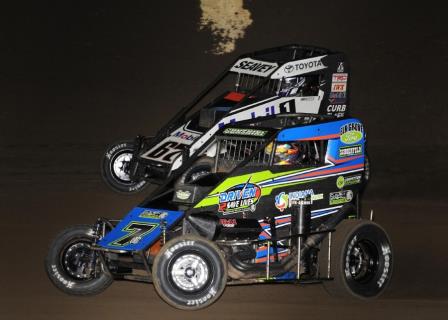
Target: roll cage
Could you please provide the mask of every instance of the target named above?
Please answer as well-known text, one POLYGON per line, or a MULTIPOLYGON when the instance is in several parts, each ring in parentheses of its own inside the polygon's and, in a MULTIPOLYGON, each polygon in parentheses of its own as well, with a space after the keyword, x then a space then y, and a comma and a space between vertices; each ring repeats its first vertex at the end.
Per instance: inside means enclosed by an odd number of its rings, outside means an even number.
POLYGON ((248 101, 259 93, 266 98, 277 94, 282 79, 272 79, 269 75, 280 68, 284 64, 295 60, 312 58, 325 55, 334 54, 341 54, 334 51, 318 47, 292 44, 289 45, 262 50, 242 55, 233 62, 187 105, 180 110, 159 132, 159 136, 165 135, 172 130, 178 125, 187 121, 186 115, 190 112, 215 88, 231 73, 237 74, 233 92, 242 94, 234 101, 238 102, 231 108, 236 109, 245 105, 248 101), (247 69, 236 69, 240 62, 246 59, 252 59, 259 62, 264 62, 278 65, 274 68, 269 70, 268 76, 262 76, 258 74, 247 73, 247 69))
MULTIPOLYGON (((214 171, 210 174, 214 175, 212 179, 205 178, 203 181, 195 181, 195 183, 207 190, 211 190, 216 185, 223 181, 235 171, 243 167, 250 166, 267 166, 272 167, 276 145, 276 139, 277 135, 282 129, 295 127, 317 123, 322 123, 336 119, 334 116, 301 113, 293 114, 282 114, 266 117, 260 120, 249 120, 240 122, 236 125, 227 125, 221 128, 215 136, 215 138, 205 145, 192 158, 187 158, 185 151, 183 156, 187 159, 185 163, 186 167, 192 166, 198 158, 205 155, 204 151, 214 144, 216 144, 216 152, 214 156, 214 171), (223 145, 229 146, 232 142, 237 140, 250 146, 250 152, 242 156, 241 152, 242 148, 237 147, 233 149, 230 146, 230 154, 228 159, 226 154, 219 152, 223 145), (263 131, 266 133, 262 136, 256 136, 248 137, 247 135, 231 134, 228 130, 240 130, 263 131), (233 160, 229 157, 234 157, 233 165, 225 166, 224 164, 225 171, 219 170, 220 160, 233 160), (268 155, 261 155, 269 143, 273 143, 273 147, 268 155), (276 123, 276 127, 271 126, 274 121, 276 123), (210 184, 208 181, 214 181, 210 184)), ((155 190, 139 205, 140 207, 163 208, 177 211, 179 204, 173 205, 172 198, 176 188, 175 183, 182 173, 181 171, 174 171, 165 182, 155 190)), ((319 145, 319 153, 323 155, 323 145, 319 145)), ((192 203, 187 207, 191 208, 194 207, 196 203, 192 203)), ((321 156, 320 161, 325 160, 321 156)))

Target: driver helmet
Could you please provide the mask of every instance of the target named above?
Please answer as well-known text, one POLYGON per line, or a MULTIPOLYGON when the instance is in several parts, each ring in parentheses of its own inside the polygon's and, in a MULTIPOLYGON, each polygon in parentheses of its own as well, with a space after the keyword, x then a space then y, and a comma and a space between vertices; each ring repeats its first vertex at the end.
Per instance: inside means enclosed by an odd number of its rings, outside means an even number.
MULTIPOLYGON (((279 144, 276 146, 274 158, 274 165, 288 165, 296 163, 299 156, 299 148, 297 145, 290 143, 282 143, 284 144, 279 144)), ((271 142, 266 148, 265 152, 270 153, 272 149, 272 144, 271 142)))
POLYGON ((279 91, 279 95, 282 96, 293 96, 298 95, 300 90, 303 86, 305 83, 305 77, 290 77, 282 79, 282 81, 281 86, 279 91))

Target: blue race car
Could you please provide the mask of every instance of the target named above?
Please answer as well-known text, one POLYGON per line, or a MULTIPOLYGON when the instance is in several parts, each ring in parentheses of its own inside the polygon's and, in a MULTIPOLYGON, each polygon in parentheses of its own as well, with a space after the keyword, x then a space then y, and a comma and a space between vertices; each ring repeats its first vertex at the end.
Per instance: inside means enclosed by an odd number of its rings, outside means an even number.
MULTIPOLYGON (((94 224, 70 227, 57 236, 50 248, 46 261, 46 271, 54 285, 68 294, 90 295, 102 292, 115 280, 132 280, 152 283, 162 299, 176 308, 187 310, 201 309, 215 302, 229 285, 281 282, 301 284, 321 282, 331 294, 344 297, 374 298, 383 293, 391 279, 393 256, 390 240, 384 229, 371 220, 361 219, 360 198, 369 177, 369 167, 366 155, 366 134, 361 120, 344 115, 328 114, 329 107, 302 110, 297 100, 308 98, 299 87, 291 86, 285 97, 275 96, 272 101, 287 99, 268 107, 269 102, 258 102, 270 113, 238 121, 223 120, 206 138, 200 138, 173 160, 181 162, 146 200, 131 210, 120 220, 100 218, 94 224), (283 108, 289 112, 274 112, 283 108)), ((291 58, 293 62, 272 73, 281 72, 281 82, 298 84, 304 81, 287 79, 286 75, 301 78, 300 55, 296 52, 291 58)), ((335 63, 330 87, 340 93, 348 78, 341 68, 341 63, 335 63)), ((237 66, 264 70, 268 68, 240 62, 237 66)), ((253 104, 240 107, 254 113, 253 104)), ((322 79, 318 69, 310 73, 317 72, 320 84, 322 79)), ((287 55, 282 48, 282 58, 287 55)))

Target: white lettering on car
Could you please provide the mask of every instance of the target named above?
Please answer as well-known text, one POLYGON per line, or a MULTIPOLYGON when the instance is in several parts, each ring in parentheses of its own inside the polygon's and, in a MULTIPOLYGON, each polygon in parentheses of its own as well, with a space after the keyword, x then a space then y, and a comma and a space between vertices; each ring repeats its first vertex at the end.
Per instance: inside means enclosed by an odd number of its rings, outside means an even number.
POLYGON ((187 300, 187 305, 191 306, 195 305, 199 305, 203 304, 209 300, 217 294, 217 292, 215 288, 211 288, 206 295, 198 299, 187 300))
POLYGON ((387 245, 382 245, 381 250, 382 248, 382 254, 384 258, 384 266, 382 274, 380 278, 378 279, 377 284, 380 289, 384 284, 387 279, 388 276, 391 263, 391 250, 389 246, 387 245))
POLYGON ((187 246, 194 246, 195 242, 196 241, 189 240, 191 241, 184 241, 180 242, 169 248, 164 253, 166 258, 170 258, 174 253, 174 252, 180 248, 187 246))
POLYGON ((54 275, 56 278, 57 279, 68 288, 72 288, 75 283, 75 282, 67 280, 60 274, 58 270, 56 265, 52 265, 51 267, 54 275))

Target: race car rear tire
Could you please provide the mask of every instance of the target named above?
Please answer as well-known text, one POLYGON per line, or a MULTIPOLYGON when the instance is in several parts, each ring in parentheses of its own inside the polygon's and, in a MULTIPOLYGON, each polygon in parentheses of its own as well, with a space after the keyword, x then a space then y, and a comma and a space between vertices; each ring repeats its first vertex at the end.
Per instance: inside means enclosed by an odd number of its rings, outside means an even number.
POLYGON ((57 288, 66 293, 71 295, 86 296, 98 294, 110 286, 113 281, 112 277, 104 271, 103 267, 97 255, 96 258, 96 265, 95 270, 89 273, 86 269, 87 264, 91 261, 91 256, 92 252, 89 247, 94 240, 92 227, 87 225, 78 225, 66 229, 57 235, 50 247, 45 262, 45 269, 48 276, 51 281, 57 288))
POLYGON ((106 184, 109 187, 116 192, 126 194, 133 194, 141 191, 150 184, 143 177, 135 181, 131 179, 128 170, 129 164, 134 152, 134 143, 131 141, 120 141, 109 146, 103 156, 101 162, 101 171, 102 177, 106 184))
POLYGON ((179 187, 185 184, 190 184, 201 178, 201 177, 210 173, 213 171, 215 162, 214 158, 208 157, 201 157, 196 161, 180 176, 176 182, 176 187, 179 187))
MULTIPOLYGON (((336 231, 332 234, 331 249, 331 276, 335 279, 323 282, 324 287, 329 294, 336 297, 344 298, 355 297, 363 299, 372 299, 381 295, 386 289, 389 284, 392 275, 393 263, 393 255, 391 243, 387 234, 383 228, 376 223, 366 220, 345 220, 336 227, 336 231)), ((321 263, 320 266, 326 268, 328 264, 321 262, 327 262, 328 246, 324 239, 319 258, 321 263)), ((326 271, 322 273, 326 275, 326 271)))
POLYGON ((371 176, 371 163, 369 158, 367 154, 365 156, 364 165, 364 169, 363 180, 365 186, 369 181, 371 176))
POLYGON ((200 237, 189 235, 175 238, 165 244, 155 259, 152 270, 154 286, 157 292, 163 300, 173 307, 184 310, 196 310, 204 308, 212 304, 221 296, 225 288, 227 280, 227 267, 224 256, 218 247, 212 242, 200 237))

